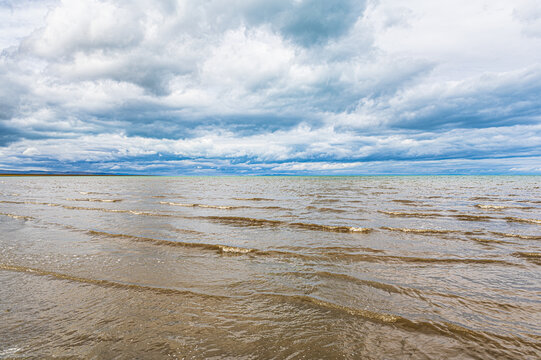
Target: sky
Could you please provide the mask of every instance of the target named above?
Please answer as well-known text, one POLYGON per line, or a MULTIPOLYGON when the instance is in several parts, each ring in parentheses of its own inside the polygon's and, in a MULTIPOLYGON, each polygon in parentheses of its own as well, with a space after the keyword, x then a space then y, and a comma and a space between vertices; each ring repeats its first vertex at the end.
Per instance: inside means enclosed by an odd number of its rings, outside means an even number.
POLYGON ((75 0, 0 0, 0 172, 27 171, 176 175, 262 175, 283 174, 312 175, 429 174, 541 174, 541 0, 408 0, 75 0))

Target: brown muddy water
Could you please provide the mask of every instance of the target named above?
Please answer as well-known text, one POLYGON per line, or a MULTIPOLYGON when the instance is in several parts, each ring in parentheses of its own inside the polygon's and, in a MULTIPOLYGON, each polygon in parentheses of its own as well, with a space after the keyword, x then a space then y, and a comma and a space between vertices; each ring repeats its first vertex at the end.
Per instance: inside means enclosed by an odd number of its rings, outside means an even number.
POLYGON ((541 177, 436 177, 0 177, 0 358, 266 358, 374 358, 450 359, 480 358, 541 359, 541 177))

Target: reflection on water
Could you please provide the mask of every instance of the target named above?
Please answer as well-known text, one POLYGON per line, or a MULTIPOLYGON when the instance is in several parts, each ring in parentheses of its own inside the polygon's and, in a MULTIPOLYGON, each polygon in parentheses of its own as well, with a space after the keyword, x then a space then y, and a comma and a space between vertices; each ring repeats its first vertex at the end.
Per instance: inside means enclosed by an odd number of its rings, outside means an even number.
POLYGON ((72 356, 85 358, 210 357, 279 358, 541 358, 541 177, 492 177, 3 177, 0 186, 0 358, 72 356))

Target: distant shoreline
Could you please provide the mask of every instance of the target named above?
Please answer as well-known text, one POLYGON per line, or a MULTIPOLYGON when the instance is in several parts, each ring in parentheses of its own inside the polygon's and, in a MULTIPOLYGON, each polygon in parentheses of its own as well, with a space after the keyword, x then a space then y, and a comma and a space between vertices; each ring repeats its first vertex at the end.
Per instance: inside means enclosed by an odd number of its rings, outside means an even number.
POLYGON ((352 175, 348 174, 340 175, 334 174, 330 175, 312 174, 263 174, 251 175, 227 174, 205 175, 198 174, 172 175, 148 174, 63 174, 57 174, 53 173, 49 174, 33 173, 0 173, 0 177, 244 177, 248 178, 267 177, 344 177, 436 177, 464 177, 468 176, 475 177, 484 176, 488 177, 497 176, 502 176, 506 177, 511 176, 541 176, 540 174, 376 174, 368 175, 364 174, 352 175))
POLYGON ((134 175, 124 174, 126 175, 120 174, 28 174, 20 173, 22 174, 14 173, 6 173, 4 174, 0 173, 0 177, 4 177, 23 176, 93 176, 91 177, 100 176, 154 176, 152 175, 134 175))

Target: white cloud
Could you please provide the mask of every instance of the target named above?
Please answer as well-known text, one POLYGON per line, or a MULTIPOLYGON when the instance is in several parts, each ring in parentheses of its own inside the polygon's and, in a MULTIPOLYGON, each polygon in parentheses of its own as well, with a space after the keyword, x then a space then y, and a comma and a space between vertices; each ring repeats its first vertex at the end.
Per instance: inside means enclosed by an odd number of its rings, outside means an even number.
POLYGON ((29 156, 39 155, 40 154, 39 150, 34 147, 30 147, 26 149, 22 152, 22 155, 29 156))
MULTIPOLYGON (((326 161, 328 170, 353 169, 358 160, 368 161, 462 157, 538 155, 535 148, 541 146, 538 125, 541 119, 541 50, 539 3, 532 0, 514 2, 469 0, 445 3, 417 0, 406 2, 395 0, 330 3, 320 0, 290 1, 261 1, 133 0, 28 1, 0 3, 0 145, 5 155, 3 166, 28 161, 91 161, 114 162, 118 169, 127 165, 126 161, 161 154, 171 157, 241 160, 248 166, 257 162, 292 162, 300 170, 314 170, 326 161)), ((148 164, 131 168, 148 168, 148 164)))
POLYGON ((537 37, 541 37, 541 2, 534 0, 520 0, 515 2, 515 8, 513 13, 516 19, 521 24, 524 35, 525 34, 528 36, 537 37))

